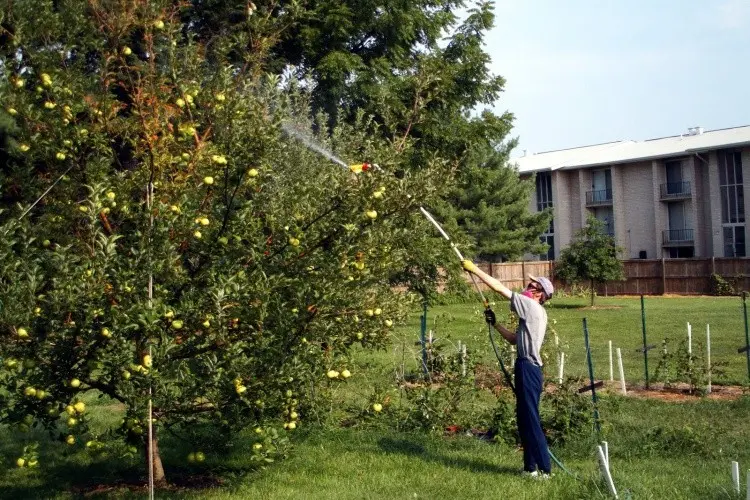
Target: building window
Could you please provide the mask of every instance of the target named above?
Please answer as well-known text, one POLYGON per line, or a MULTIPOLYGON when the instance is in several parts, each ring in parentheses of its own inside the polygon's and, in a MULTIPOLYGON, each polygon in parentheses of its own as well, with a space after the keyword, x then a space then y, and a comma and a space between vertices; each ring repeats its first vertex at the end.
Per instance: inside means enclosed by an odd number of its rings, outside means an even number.
POLYGON ((615 235, 614 218, 614 212, 612 207, 597 207, 592 210, 594 217, 603 223, 604 227, 604 232, 608 235, 613 236, 615 235))
MULTIPOLYGON (((538 212, 553 208, 551 172, 538 172, 536 175, 536 190, 537 210, 538 212)), ((539 255, 540 260, 554 260, 555 256, 554 241, 554 220, 551 220, 546 232, 541 237, 541 241, 549 245, 548 251, 544 254, 539 255)))
POLYGON ((746 257, 745 242, 745 215, 743 185, 742 163, 741 152, 737 151, 720 151, 718 155, 719 182, 721 198, 721 210, 724 246, 724 257, 746 257))

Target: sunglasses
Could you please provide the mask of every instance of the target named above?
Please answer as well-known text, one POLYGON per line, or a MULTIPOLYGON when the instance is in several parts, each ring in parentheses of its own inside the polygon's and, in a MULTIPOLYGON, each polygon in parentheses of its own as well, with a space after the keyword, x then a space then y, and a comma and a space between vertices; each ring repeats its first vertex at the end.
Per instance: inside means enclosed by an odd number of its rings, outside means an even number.
POLYGON ((536 283, 532 282, 531 282, 527 285, 526 289, 537 291, 539 292, 543 291, 542 287, 536 283))

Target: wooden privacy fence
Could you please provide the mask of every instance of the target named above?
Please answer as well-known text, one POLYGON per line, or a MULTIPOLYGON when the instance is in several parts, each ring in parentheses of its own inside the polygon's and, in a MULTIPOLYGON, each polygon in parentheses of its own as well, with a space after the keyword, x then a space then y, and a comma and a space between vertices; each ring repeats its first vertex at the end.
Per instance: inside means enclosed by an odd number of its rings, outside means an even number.
MULTIPOLYGON (((657 295, 662 294, 699 295, 711 293, 711 274, 719 275, 737 291, 750 290, 750 258, 693 258, 689 259, 669 259, 651 260, 643 259, 623 261, 625 281, 610 281, 597 286, 598 295, 657 295)), ((530 261, 532 262, 478 263, 479 267, 512 289, 520 288, 526 283, 528 275, 546 276, 553 280, 555 287, 565 289, 564 285, 555 278, 555 261, 530 261)))

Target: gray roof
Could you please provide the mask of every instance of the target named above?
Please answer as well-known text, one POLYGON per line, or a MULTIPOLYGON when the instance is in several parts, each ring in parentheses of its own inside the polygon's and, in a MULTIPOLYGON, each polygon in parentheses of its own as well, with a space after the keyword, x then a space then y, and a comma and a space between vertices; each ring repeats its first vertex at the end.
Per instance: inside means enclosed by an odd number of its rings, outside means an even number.
POLYGON ((639 141, 619 141, 575 148, 532 154, 511 159, 509 163, 517 165, 520 173, 528 173, 537 171, 580 168, 611 165, 683 156, 717 149, 746 146, 750 145, 750 125, 738 127, 706 131, 702 131, 697 128, 690 134, 639 141))

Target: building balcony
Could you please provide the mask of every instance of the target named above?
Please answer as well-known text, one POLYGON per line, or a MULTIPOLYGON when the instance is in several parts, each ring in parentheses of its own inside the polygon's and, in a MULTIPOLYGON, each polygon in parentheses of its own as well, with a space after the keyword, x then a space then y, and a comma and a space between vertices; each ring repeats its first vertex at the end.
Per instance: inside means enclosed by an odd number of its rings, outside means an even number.
POLYGON ((671 229, 663 231, 663 247, 694 246, 694 229, 671 229))
POLYGON ((687 181, 682 182, 666 183, 660 184, 660 197, 661 201, 670 201, 684 199, 690 199, 692 196, 691 187, 691 183, 687 181))
POLYGON ((601 206, 610 206, 613 204, 612 193, 612 189, 603 189, 605 190, 586 191, 586 207, 601 206))

